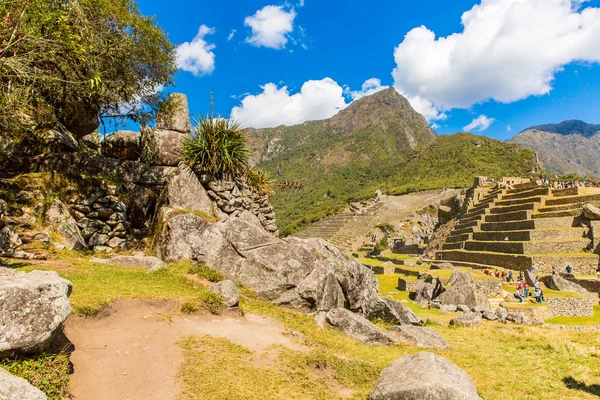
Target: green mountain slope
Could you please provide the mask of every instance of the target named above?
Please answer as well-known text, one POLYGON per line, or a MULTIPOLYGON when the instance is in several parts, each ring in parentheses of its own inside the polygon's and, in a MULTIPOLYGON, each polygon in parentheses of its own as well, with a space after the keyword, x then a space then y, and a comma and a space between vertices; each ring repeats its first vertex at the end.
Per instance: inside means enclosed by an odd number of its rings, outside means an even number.
POLYGON ((519 146, 469 134, 461 134, 437 137, 422 116, 413 110, 408 101, 391 88, 356 101, 329 120, 313 121, 290 127, 283 126, 269 129, 253 130, 251 136, 252 160, 274 177, 276 194, 273 201, 281 233, 288 235, 311 223, 345 207, 350 202, 372 197, 378 188, 388 193, 403 193, 425 189, 470 186, 475 175, 486 175, 498 178, 502 176, 528 174, 536 165, 534 153, 519 146))
POLYGON ((537 151, 540 162, 546 172, 561 175, 572 174, 600 178, 600 125, 593 125, 580 121, 565 121, 559 124, 552 124, 536 126, 528 129, 513 137, 510 141, 537 151))

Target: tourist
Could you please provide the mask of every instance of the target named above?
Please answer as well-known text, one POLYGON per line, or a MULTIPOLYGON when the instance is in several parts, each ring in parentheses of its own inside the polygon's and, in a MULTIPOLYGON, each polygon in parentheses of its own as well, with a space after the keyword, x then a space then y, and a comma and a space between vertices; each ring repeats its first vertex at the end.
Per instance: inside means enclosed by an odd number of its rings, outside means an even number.
POLYGON ((484 274, 489 276, 490 275, 490 271, 487 267, 484 271, 484 274))
POLYGON ((504 282, 506 279, 506 271, 504 270, 502 270, 501 277, 504 282))
POLYGON ((523 299, 521 289, 518 287, 515 292, 514 297, 519 300, 520 303, 523 303, 523 299))
POLYGON ((524 280, 523 272, 521 271, 519 271, 519 276, 518 281, 521 282, 524 280))
POLYGON ((539 302, 541 303, 545 302, 544 294, 541 288, 539 290, 540 293, 539 296, 540 301, 539 302))
POLYGON ((513 274, 512 270, 509 270, 508 278, 508 282, 513 282, 513 274))
POLYGON ((525 298, 529 297, 529 287, 527 283, 528 282, 524 282, 523 287, 523 295, 525 298))
POLYGON ((533 285, 535 289, 540 289, 541 285, 540 287, 540 282, 536 280, 533 285))
POLYGON ((497 271, 496 269, 494 274, 496 278, 499 278, 499 274, 498 269, 497 271))
POLYGON ((567 275, 568 274, 572 274, 573 269, 572 268, 569 264, 566 268, 567 275))
POLYGON ((541 303, 541 289, 539 287, 534 290, 534 297, 537 303, 541 303))

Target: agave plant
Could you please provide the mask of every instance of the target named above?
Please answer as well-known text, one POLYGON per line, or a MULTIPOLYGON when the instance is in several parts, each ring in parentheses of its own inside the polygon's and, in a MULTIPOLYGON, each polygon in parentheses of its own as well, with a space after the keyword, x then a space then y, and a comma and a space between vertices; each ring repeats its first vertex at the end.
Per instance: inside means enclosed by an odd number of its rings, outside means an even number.
POLYGON ((208 116, 197 119, 192 131, 192 135, 183 142, 181 150, 183 160, 196 174, 209 174, 221 179, 233 179, 239 176, 244 176, 247 172, 248 167, 249 151, 247 147, 247 139, 244 128, 237 121, 216 117, 208 116))
POLYGON ((263 170, 258 167, 249 167, 247 170, 247 180, 248 186, 254 189, 271 197, 274 195, 274 191, 272 188, 272 180, 263 170))

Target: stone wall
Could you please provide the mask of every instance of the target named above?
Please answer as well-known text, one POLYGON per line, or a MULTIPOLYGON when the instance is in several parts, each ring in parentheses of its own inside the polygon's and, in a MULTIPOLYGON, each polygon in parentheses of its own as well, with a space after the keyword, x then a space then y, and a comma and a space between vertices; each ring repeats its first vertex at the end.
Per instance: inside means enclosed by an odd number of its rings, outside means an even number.
POLYGON ((543 321, 547 319, 552 318, 554 315, 552 311, 548 305, 541 305, 533 307, 529 307, 515 306, 513 302, 511 307, 511 303, 505 302, 504 305, 507 308, 508 312, 522 312, 533 321, 543 321))
POLYGON ((409 280, 401 278, 398 278, 398 289, 402 291, 415 292, 416 290, 417 282, 419 281, 415 280, 409 280))
POLYGON ((593 306, 598 304, 598 299, 591 296, 586 297, 556 298, 548 298, 546 301, 553 315, 557 317, 562 316, 574 317, 579 316, 594 316, 593 306))
POLYGON ((561 276, 568 280, 578 284, 590 292, 596 293, 600 293, 600 278, 586 278, 570 277, 565 274, 561 274, 561 276))
POLYGON ((279 235, 275 214, 270 202, 269 198, 266 194, 262 194, 255 190, 250 189, 246 184, 240 182, 222 181, 213 181, 208 184, 208 194, 222 212, 228 215, 237 216, 244 210, 249 211, 258 217, 265 230, 277 236, 279 235))

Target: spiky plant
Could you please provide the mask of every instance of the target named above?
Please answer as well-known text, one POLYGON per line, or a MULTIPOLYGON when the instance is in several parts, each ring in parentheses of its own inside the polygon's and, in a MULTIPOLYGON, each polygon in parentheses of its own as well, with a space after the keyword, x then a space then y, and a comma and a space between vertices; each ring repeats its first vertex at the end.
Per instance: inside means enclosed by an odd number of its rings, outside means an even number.
POLYGON ((272 188, 272 180, 265 171, 258 167, 249 167, 247 170, 247 180, 248 186, 254 189, 271 197, 274 195, 274 191, 272 188))
POLYGON ((183 142, 181 149, 183 161, 197 174, 205 174, 212 175, 220 179, 227 179, 232 180, 236 177, 245 175, 248 168, 249 151, 247 147, 247 139, 244 128, 237 121, 216 117, 208 116, 198 118, 192 130, 193 134, 183 142))

